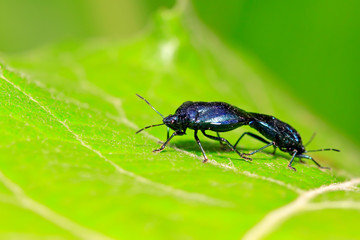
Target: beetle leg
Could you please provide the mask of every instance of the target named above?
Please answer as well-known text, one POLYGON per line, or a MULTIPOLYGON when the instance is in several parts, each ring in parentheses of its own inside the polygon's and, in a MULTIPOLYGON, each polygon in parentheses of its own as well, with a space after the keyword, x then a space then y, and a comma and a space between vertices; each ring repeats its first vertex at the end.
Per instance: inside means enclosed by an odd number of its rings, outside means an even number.
POLYGON ((292 164, 295 157, 297 153, 297 151, 295 150, 293 155, 292 156, 292 157, 288 165, 288 169, 289 168, 293 170, 296 171, 296 168, 292 167, 292 164))
MULTIPOLYGON (((226 145, 224 142, 220 140, 220 144, 223 146, 226 145)), ((219 132, 215 132, 217 133, 217 137, 220 138, 221 138, 219 132)))
POLYGON ((305 163, 304 159, 303 161, 302 158, 299 158, 299 162, 302 164, 306 164, 305 163))
POLYGON ((199 139, 197 135, 197 131, 199 130, 195 130, 194 133, 194 137, 200 148, 202 152, 204 158, 203 163, 205 163, 209 160, 208 159, 203 148, 199 139))
POLYGON ((166 146, 174 136, 179 135, 183 135, 183 133, 181 132, 175 132, 161 145, 162 146, 158 149, 153 150, 153 152, 161 152, 166 146))
POLYGON ((273 155, 275 155, 277 147, 274 145, 273 144, 273 149, 274 147, 272 154, 273 155))
POLYGON ((205 133, 205 130, 201 130, 204 135, 205 136, 211 139, 224 142, 234 151, 242 158, 248 160, 252 160, 252 159, 245 156, 244 155, 246 154, 238 152, 233 145, 230 144, 225 138, 212 136, 205 133))
POLYGON ((321 165, 310 156, 306 155, 298 155, 295 157, 301 158, 299 159, 304 158, 309 159, 313 161, 319 168, 324 169, 330 169, 329 167, 325 167, 321 165))
POLYGON ((239 138, 234 145, 235 149, 237 145, 240 141, 245 135, 248 135, 264 143, 269 144, 270 142, 263 138, 257 135, 250 132, 244 132, 239 138))
POLYGON ((266 148, 272 145, 274 145, 273 141, 272 143, 270 143, 261 148, 254 151, 250 153, 245 153, 245 155, 252 155, 260 151, 261 151, 266 148))

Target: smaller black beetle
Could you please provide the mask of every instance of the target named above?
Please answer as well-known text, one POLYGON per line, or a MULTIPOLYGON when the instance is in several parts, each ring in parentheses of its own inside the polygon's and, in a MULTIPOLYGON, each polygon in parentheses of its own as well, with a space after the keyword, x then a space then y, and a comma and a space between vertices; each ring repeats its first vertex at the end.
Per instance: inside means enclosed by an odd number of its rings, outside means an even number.
POLYGON ((319 151, 328 151, 330 150, 339 152, 339 150, 330 148, 324 149, 312 150, 306 151, 305 146, 308 145, 314 136, 309 141, 304 147, 302 140, 299 133, 292 127, 288 124, 272 116, 256 113, 248 113, 253 117, 249 122, 249 126, 257 130, 264 136, 272 142, 270 142, 263 138, 255 134, 249 132, 245 132, 237 141, 234 146, 236 147, 239 142, 243 136, 248 135, 254 138, 267 144, 267 145, 246 155, 251 155, 256 153, 268 147, 273 146, 274 148, 274 154, 277 147, 284 152, 288 152, 292 157, 288 165, 289 168, 295 171, 297 170, 291 166, 295 157, 300 158, 304 158, 312 160, 319 168, 329 168, 327 167, 323 167, 310 156, 303 154, 305 153, 319 151))
POLYGON ((158 113, 163 119, 163 124, 151 125, 139 130, 135 133, 138 133, 148 128, 158 126, 165 125, 175 131, 170 137, 168 132, 167 139, 160 148, 153 151, 154 152, 158 152, 162 151, 174 136, 178 136, 186 134, 187 127, 194 130, 194 137, 202 152, 204 159, 204 163, 208 161, 208 159, 197 135, 199 129, 203 134, 203 135, 211 139, 225 143, 243 159, 251 160, 250 158, 245 156, 245 154, 237 151, 235 147, 231 144, 225 138, 208 135, 205 131, 209 130, 217 132, 223 132, 230 131, 244 125, 249 124, 250 116, 246 111, 226 103, 222 102, 191 102, 189 101, 184 103, 176 110, 175 114, 165 117, 161 114, 145 99, 139 95, 135 94, 142 99, 158 113))

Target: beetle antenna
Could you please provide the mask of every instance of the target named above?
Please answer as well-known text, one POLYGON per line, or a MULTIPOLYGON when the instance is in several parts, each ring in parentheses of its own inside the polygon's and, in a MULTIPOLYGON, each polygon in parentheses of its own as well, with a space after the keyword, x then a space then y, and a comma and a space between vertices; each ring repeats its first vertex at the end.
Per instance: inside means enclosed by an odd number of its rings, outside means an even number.
POLYGON ((155 109, 147 100, 138 94, 136 94, 139 98, 143 99, 149 106, 163 118, 165 117, 155 109))
POLYGON ((311 152, 326 151, 333 151, 340 152, 340 150, 331 148, 328 148, 324 149, 310 150, 309 150, 304 153, 311 152))
POLYGON ((136 134, 137 134, 146 129, 153 127, 164 125, 164 123, 160 124, 159 124, 147 126, 137 131, 136 134))
POLYGON ((304 145, 305 147, 310 144, 316 135, 316 133, 315 131, 307 143, 304 145))

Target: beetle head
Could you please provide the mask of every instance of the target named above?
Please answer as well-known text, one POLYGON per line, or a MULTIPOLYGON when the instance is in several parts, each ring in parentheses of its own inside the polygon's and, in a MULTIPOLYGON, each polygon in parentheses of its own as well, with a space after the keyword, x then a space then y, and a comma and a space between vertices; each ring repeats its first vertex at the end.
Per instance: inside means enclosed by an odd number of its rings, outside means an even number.
POLYGON ((305 147, 302 145, 298 144, 297 146, 291 146, 284 148, 280 148, 282 151, 287 152, 291 155, 296 151, 298 156, 299 155, 300 155, 304 153, 305 151, 306 153, 305 147))
POLYGON ((170 115, 164 118, 163 119, 163 123, 170 128, 175 131, 182 130, 182 126, 183 127, 179 118, 178 115, 170 115))
POLYGON ((295 149, 297 150, 297 154, 299 155, 304 153, 306 151, 304 145, 300 144, 302 145, 297 146, 295 149))

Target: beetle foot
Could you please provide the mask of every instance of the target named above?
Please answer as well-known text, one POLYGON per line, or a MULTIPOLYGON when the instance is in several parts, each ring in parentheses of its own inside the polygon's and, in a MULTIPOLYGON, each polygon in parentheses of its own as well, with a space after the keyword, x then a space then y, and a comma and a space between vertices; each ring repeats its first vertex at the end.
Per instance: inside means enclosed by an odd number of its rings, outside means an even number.
POLYGON ((296 168, 295 168, 290 165, 288 165, 288 168, 294 171, 296 171, 296 168))
POLYGON ((154 152, 160 152, 164 149, 158 148, 160 149, 156 149, 152 151, 152 152, 156 153, 154 152))
POLYGON ((320 169, 328 170, 332 169, 329 167, 319 166, 320 169))
POLYGON ((252 161, 252 158, 247 157, 243 156, 241 156, 242 158, 248 161, 252 161))
POLYGON ((299 163, 304 164, 306 164, 304 163, 306 162, 301 159, 299 159, 299 163))
POLYGON ((201 162, 204 163, 208 162, 208 158, 206 158, 201 162))
POLYGON ((220 147, 222 151, 232 151, 232 150, 228 148, 228 146, 222 143, 220 143, 220 147))

